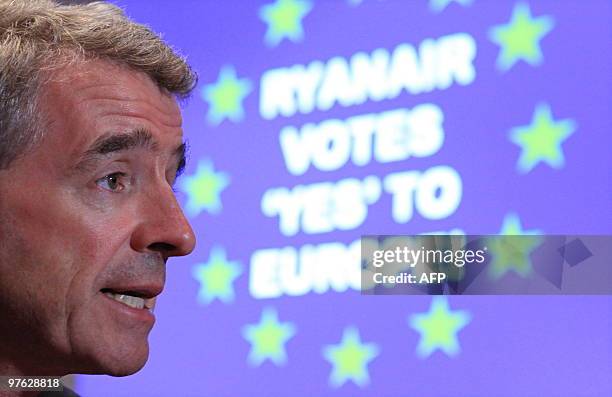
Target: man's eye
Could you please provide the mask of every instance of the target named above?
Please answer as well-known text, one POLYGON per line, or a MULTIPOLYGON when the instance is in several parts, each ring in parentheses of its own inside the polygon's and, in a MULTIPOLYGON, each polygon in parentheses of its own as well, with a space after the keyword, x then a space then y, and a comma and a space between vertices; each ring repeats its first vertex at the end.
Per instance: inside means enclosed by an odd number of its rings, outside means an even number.
POLYGON ((106 189, 115 192, 119 192, 124 190, 126 186, 120 182, 126 177, 126 174, 122 172, 117 172, 105 176, 97 180, 96 183, 106 189))

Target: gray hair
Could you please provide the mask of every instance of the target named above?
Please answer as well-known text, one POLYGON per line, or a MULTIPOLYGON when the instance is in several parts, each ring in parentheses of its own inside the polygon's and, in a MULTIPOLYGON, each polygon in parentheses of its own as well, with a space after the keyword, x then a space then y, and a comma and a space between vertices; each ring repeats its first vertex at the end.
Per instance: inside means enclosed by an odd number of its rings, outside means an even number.
POLYGON ((147 27, 130 21, 119 7, 103 2, 97 2, 81 5, 60 5, 50 0, 0 0, 0 170, 8 168, 16 158, 34 146, 43 135, 38 103, 39 93, 51 72, 74 62, 100 59, 109 61, 147 74, 162 90, 179 98, 185 98, 196 85, 197 77, 185 60, 147 27))

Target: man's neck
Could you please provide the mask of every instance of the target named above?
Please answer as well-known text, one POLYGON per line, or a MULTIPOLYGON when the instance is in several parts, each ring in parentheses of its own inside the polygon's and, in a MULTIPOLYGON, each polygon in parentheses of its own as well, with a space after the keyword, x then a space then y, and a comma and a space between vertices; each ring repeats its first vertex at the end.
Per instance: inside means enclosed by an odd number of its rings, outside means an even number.
POLYGON ((38 391, 12 391, 4 390, 0 389, 0 397, 36 397, 42 392, 38 391))
POLYGON ((59 375, 52 375, 43 373, 40 370, 41 373, 34 373, 30 370, 27 369, 22 366, 16 364, 12 361, 0 356, 0 375, 4 384, 0 385, 0 397, 37 397, 41 392, 39 391, 7 390, 6 377, 11 377, 42 376, 61 376, 59 375))

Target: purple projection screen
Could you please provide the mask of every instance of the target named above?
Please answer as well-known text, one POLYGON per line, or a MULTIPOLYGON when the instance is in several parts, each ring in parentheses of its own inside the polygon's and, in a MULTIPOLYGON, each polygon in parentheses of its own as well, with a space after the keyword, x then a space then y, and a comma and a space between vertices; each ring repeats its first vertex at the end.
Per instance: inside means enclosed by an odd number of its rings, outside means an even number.
MULTIPOLYGON (((156 324, 150 336, 150 359, 141 371, 130 377, 77 376, 75 389, 85 396, 508 396, 612 396, 612 298, 608 296, 376 296, 360 294, 360 238, 364 235, 404 235, 435 232, 481 234, 575 234, 604 235, 612 233, 612 114, 612 4, 607 0, 309 0, 217 1, 116 0, 132 19, 148 25, 186 57, 199 75, 199 85, 184 106, 184 134, 189 143, 189 164, 178 182, 176 193, 197 235, 197 247, 190 256, 168 261, 166 286, 156 305, 156 324)), ((509 265, 499 277, 520 278, 525 274, 509 265)))

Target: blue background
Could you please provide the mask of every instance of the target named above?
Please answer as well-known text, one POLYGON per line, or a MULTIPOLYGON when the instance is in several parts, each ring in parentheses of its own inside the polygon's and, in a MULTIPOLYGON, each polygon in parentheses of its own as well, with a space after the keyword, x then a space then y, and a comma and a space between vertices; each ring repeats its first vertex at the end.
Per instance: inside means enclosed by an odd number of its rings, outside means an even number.
MULTIPOLYGON (((184 132, 190 143, 190 161, 183 178, 196 172, 199 159, 207 159, 230 177, 228 186, 220 193, 221 212, 202 211, 189 217, 199 241, 191 256, 169 260, 167 284, 156 308, 157 321, 150 337, 151 355, 145 368, 131 377, 78 376, 75 389, 86 396, 328 396, 612 396, 612 298, 605 296, 454 296, 447 299, 452 310, 464 310, 471 314, 471 322, 457 334, 462 351, 453 358, 439 350, 424 359, 415 354, 420 335, 407 324, 408 316, 429 311, 431 296, 364 296, 353 290, 256 300, 249 291, 249 264, 252 253, 258 249, 333 242, 351 243, 364 234, 410 234, 457 228, 473 234, 499 233, 508 214, 517 214, 524 228, 551 234, 609 234, 612 230, 611 136, 612 126, 612 6, 608 0, 528 1, 532 16, 550 15, 556 24, 540 42, 544 62, 533 66, 521 60, 505 72, 495 65, 500 49, 488 36, 489 28, 509 22, 516 1, 474 0, 470 6, 452 2, 440 12, 432 12, 426 0, 316 1, 302 21, 304 33, 302 41, 283 40, 275 47, 265 45, 266 24, 259 16, 260 7, 273 1, 116 1, 132 19, 148 25, 187 57, 199 76, 199 86, 184 107, 184 132), (411 44, 459 32, 466 32, 476 40, 475 79, 471 84, 415 95, 404 93, 392 99, 265 120, 259 114, 260 78, 267 70, 372 51, 380 47, 391 50, 401 43, 411 44), (408 223, 396 223, 390 215, 391 201, 387 195, 370 207, 366 221, 357 229, 310 235, 301 232, 288 238, 279 231, 277 218, 264 216, 260 207, 263 194, 269 188, 387 174, 403 170, 424 170, 439 164, 451 165, 462 177, 463 195, 457 211, 442 220, 429 220, 416 214, 408 223), (288 173, 278 140, 282 127, 415 106, 433 102, 444 111, 445 142, 439 152, 429 157, 358 167, 351 164, 327 173, 311 168, 301 177, 288 173), (562 144, 566 164, 558 170, 541 162, 526 174, 516 171, 520 148, 508 139, 510 129, 529 124, 538 103, 548 103, 555 120, 572 119, 577 130, 562 144), (368 364, 370 383, 361 387, 350 381, 336 388, 328 383, 332 367, 322 354, 323 346, 339 343, 345 326, 357 326, 363 343, 377 343, 381 353, 368 364), (294 323, 297 334, 286 343, 287 361, 283 366, 267 360, 257 367, 247 363, 250 347, 241 330, 247 324, 257 324, 264 308, 275 308, 281 321, 294 323), (249 79, 253 88, 243 101, 245 117, 238 121, 226 119, 216 126, 208 121, 209 105, 201 94, 203 88, 216 82, 222 66, 233 65, 239 78, 249 79), (233 301, 198 302, 199 283, 192 274, 196 265, 206 263, 213 247, 223 247, 229 259, 240 264, 242 272, 233 284, 235 295, 233 301)), ((183 206, 188 201, 188 192, 177 192, 183 206)))

